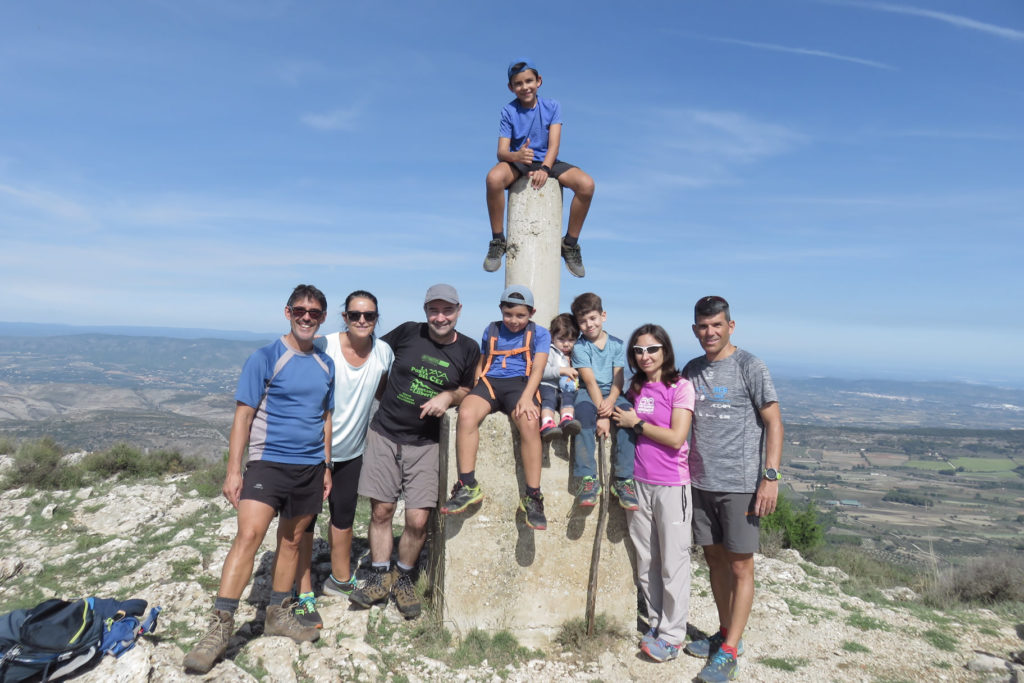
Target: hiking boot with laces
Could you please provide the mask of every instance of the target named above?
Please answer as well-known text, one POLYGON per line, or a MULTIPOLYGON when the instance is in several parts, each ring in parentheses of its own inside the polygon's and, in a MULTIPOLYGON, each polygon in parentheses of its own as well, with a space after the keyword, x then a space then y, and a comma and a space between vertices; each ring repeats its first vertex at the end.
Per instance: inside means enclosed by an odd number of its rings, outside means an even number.
POLYGON ((397 578, 392 592, 397 609, 406 619, 411 619, 419 616, 421 612, 421 602, 419 597, 416 592, 411 572, 404 572, 399 570, 397 578))
POLYGON ((453 487, 449 500, 442 506, 440 510, 442 514, 458 514, 464 511, 471 505, 482 501, 483 495, 479 484, 471 487, 463 485, 461 481, 457 481, 453 487))
POLYGON ((597 498, 602 489, 598 481, 593 476, 583 476, 577 496, 577 505, 581 507, 592 507, 596 505, 597 498))
POLYGON ((703 683, 723 683, 736 678, 739 669, 737 659, 732 654, 719 649, 712 657, 697 676, 697 680, 703 683))
POLYGON ((506 240, 500 238, 496 238, 489 241, 488 251, 485 259, 483 263, 484 270, 488 272, 496 272, 501 266, 502 258, 506 252, 506 240))
POLYGON ((359 606, 368 608, 375 604, 387 601, 391 594, 396 580, 396 571, 379 571, 375 569, 370 575, 363 587, 354 591, 349 597, 350 602, 359 606))
POLYGON ((339 596, 350 596, 357 587, 357 582, 353 574, 348 581, 343 582, 339 582, 331 575, 324 581, 323 588, 324 595, 339 596))
POLYGON ((271 636, 282 636, 290 638, 298 643, 316 641, 319 637, 319 630, 315 627, 302 624, 293 611, 296 605, 294 598, 287 598, 279 605, 268 605, 264 630, 264 635, 271 636))
POLYGON ((302 625, 320 629, 323 627, 323 623, 322 618, 316 608, 316 601, 313 593, 307 593, 299 596, 298 602, 294 604, 293 611, 294 615, 302 625))
POLYGON ((525 513, 525 523, 531 528, 537 530, 546 530, 547 520, 544 512, 543 495, 537 495, 539 497, 525 496, 520 500, 519 509, 525 513))
MULTIPOLYGON (((698 640, 692 641, 685 646, 684 650, 687 655, 706 659, 716 653, 725 641, 725 639, 719 631, 709 637, 698 640)), ((744 655, 744 643, 741 637, 738 643, 737 648, 737 655, 744 655)))
POLYGON ((579 244, 568 246, 563 242, 561 246, 561 254, 570 273, 576 277, 581 278, 585 277, 585 270, 581 254, 581 250, 579 244))
POLYGON ((186 671, 198 673, 207 673, 212 669, 216 661, 224 656, 234 628, 234 613, 226 611, 213 609, 211 616, 211 624, 200 640, 184 658, 183 666, 186 671))
POLYGON ((613 483, 611 491, 617 498, 621 507, 626 510, 631 511, 639 510, 634 479, 617 480, 613 483))
POLYGON ((663 662, 672 660, 677 658, 680 650, 679 645, 673 645, 665 640, 660 638, 647 640, 641 647, 642 651, 653 660, 657 662, 663 662))

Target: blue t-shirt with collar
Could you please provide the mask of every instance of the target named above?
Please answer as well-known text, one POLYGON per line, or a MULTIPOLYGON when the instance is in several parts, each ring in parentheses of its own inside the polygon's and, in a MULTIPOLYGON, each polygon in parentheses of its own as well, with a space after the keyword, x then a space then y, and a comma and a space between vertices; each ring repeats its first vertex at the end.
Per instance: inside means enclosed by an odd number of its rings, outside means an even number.
POLYGON ((244 365, 235 396, 236 401, 257 409, 250 431, 249 461, 260 460, 299 465, 315 465, 325 461, 324 413, 334 407, 335 367, 331 357, 319 350, 306 353, 293 349, 279 339, 253 353, 244 365))
MULTIPOLYGON (((607 339, 604 349, 600 349, 597 345, 581 336, 573 348, 572 357, 572 367, 577 368, 590 368, 593 372, 602 396, 607 397, 611 391, 614 375, 614 368, 619 367, 626 368, 626 353, 625 344, 622 340, 607 333, 607 339)), ((587 396, 581 381, 581 397, 587 396)))
POLYGON ((534 152, 534 160, 541 163, 548 152, 549 126, 553 124, 562 124, 560 105, 556 100, 538 97, 536 106, 530 109, 524 108, 517 98, 506 104, 501 113, 499 128, 499 137, 511 138, 510 151, 518 151, 526 140, 530 139, 530 147, 534 152))

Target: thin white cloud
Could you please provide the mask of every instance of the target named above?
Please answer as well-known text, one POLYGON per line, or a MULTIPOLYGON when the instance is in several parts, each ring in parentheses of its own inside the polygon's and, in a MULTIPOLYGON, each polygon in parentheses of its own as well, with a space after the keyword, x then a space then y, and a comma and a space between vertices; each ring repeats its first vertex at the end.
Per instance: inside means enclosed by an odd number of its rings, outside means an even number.
POLYGON ((841 61, 884 70, 896 70, 893 66, 877 61, 844 55, 815 49, 794 47, 775 44, 727 38, 703 36, 707 40, 744 46, 752 48, 800 55, 817 57, 841 61))
POLYGON ((839 4, 892 13, 923 17, 939 21, 960 28, 978 31, 999 37, 1015 41, 1024 40, 1024 31, 979 21, 959 15, 902 5, 879 2, 846 2, 840 1, 835 4, 839 4))
POLYGON ((338 108, 328 112, 316 114, 314 113, 306 114, 300 117, 302 123, 314 129, 325 131, 352 131, 356 129, 363 107, 357 104, 350 107, 338 108))
POLYGON ((322 63, 310 60, 293 59, 284 61, 273 68, 273 73, 278 79, 291 86, 297 86, 312 78, 324 76, 327 72, 326 68, 322 63))

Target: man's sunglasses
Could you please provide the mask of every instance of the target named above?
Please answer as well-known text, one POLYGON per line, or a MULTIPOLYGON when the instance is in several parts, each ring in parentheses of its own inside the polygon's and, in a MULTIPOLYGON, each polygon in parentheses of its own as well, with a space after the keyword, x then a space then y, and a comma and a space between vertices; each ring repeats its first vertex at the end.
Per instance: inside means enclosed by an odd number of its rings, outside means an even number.
POLYGON ((324 311, 320 309, 308 309, 303 307, 293 306, 289 306, 289 309, 293 318, 297 319, 301 319, 307 315, 314 321, 319 321, 323 319, 324 311))
POLYGON ((357 321, 361 318, 367 322, 375 322, 378 317, 378 311, 346 311, 345 316, 348 321, 353 322, 357 321))
POLYGON ((663 348, 663 345, 659 344, 647 346, 633 346, 632 349, 633 353, 638 356, 641 356, 645 353, 649 355, 652 355, 659 351, 663 348))

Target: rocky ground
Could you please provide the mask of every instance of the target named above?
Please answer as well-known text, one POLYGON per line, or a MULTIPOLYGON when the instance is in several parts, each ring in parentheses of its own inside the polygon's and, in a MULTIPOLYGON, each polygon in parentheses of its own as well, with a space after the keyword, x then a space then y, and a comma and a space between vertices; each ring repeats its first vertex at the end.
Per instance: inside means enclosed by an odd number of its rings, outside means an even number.
MULTIPOLYGON (((518 649, 509 665, 489 663, 507 660, 507 650, 492 642, 489 660, 468 664, 459 644, 468 634, 454 634, 450 644, 442 641, 443 630, 426 616, 407 623, 392 606, 370 610, 350 610, 347 599, 324 597, 318 601, 325 625, 318 643, 297 645, 281 637, 262 637, 257 602, 267 594, 272 546, 266 543, 252 586, 235 620, 239 627, 227 657, 205 677, 186 676, 179 666, 184 653, 201 634, 235 526, 233 510, 222 498, 202 498, 184 475, 145 483, 108 482, 68 494, 13 489, 0 493, 0 612, 32 605, 48 597, 139 597, 164 608, 158 631, 118 660, 107 658, 76 681, 210 681, 560 681, 693 680, 703 662, 686 657, 664 664, 651 663, 638 653, 636 633, 611 634, 590 653, 553 644, 541 651, 518 649)), ((985 609, 938 611, 923 606, 909 589, 895 589, 866 599, 843 592, 845 576, 839 569, 809 565, 794 551, 783 551, 777 558, 756 557, 758 593, 746 636, 746 653, 741 659, 740 681, 1024 681, 1024 667, 1012 660, 1024 647, 1024 623, 985 609)), ((695 562, 690 623, 708 630, 717 624, 706 571, 695 562)), ((321 576, 329 569, 325 548, 318 543, 317 570, 321 576)))

